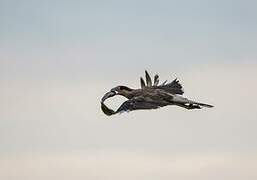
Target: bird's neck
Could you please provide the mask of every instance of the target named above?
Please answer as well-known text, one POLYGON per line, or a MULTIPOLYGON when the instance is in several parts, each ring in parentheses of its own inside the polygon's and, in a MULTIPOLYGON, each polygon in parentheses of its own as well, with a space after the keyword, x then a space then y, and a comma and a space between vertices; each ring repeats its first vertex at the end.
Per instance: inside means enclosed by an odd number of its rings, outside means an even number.
POLYGON ((127 98, 127 99, 131 99, 132 98, 137 94, 136 90, 133 90, 129 91, 125 91, 119 94, 121 95, 127 98))

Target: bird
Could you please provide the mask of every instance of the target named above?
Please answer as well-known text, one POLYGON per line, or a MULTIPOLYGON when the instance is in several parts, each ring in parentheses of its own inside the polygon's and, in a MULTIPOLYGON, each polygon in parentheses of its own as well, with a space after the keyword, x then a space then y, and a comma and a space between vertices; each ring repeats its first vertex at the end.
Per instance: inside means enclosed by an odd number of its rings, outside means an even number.
POLYGON ((158 108, 170 105, 175 105, 184 108, 188 110, 197 109, 201 109, 204 107, 210 108, 214 107, 213 105, 197 102, 186 98, 182 96, 184 93, 182 86, 177 78, 167 84, 167 80, 163 82, 163 83, 159 85, 159 74, 154 75, 153 82, 147 70, 145 70, 145 77, 146 81, 140 76, 140 82, 141 88, 137 89, 133 89, 126 86, 120 85, 113 88, 102 97, 101 102, 101 108, 104 113, 109 116, 115 114, 124 112, 128 112, 136 110, 143 110, 158 109, 158 108), (104 104, 105 100, 112 97, 118 95, 120 95, 128 99, 123 103, 121 105, 116 111, 110 109, 104 104))

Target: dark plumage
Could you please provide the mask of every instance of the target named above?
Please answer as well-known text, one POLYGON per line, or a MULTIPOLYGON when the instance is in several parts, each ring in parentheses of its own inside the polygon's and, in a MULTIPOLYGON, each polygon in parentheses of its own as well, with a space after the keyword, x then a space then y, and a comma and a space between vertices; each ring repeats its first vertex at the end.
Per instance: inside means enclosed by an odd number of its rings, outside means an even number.
POLYGON ((154 77, 154 86, 157 86, 159 83, 159 76, 156 74, 154 77))
POLYGON ((151 77, 150 76, 147 71, 145 71, 146 81, 148 87, 151 87, 152 85, 151 77))
POLYGON ((114 88, 109 92, 105 94, 101 101, 101 107, 103 111, 106 115, 111 115, 122 112, 126 111, 130 111, 144 109, 157 109, 157 108, 169 105, 176 105, 188 109, 200 109, 203 107, 213 107, 212 105, 196 102, 180 96, 185 92, 182 90, 182 86, 176 78, 171 82, 166 84, 167 81, 158 86, 159 82, 159 76, 157 75, 154 76, 154 81, 153 85, 150 75, 145 70, 146 84, 142 77, 140 79, 141 89, 132 89, 125 86, 118 86, 114 88), (123 103, 116 111, 109 109, 103 102, 108 98, 115 96, 116 95, 120 95, 126 97, 128 100, 123 103))

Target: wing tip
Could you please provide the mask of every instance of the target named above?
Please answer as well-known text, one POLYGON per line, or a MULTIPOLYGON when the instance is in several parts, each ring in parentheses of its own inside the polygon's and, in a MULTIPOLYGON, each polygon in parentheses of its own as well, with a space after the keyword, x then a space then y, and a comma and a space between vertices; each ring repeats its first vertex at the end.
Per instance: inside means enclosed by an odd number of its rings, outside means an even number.
POLYGON ((147 70, 145 70, 146 83, 148 87, 152 86, 152 81, 150 76, 147 70))

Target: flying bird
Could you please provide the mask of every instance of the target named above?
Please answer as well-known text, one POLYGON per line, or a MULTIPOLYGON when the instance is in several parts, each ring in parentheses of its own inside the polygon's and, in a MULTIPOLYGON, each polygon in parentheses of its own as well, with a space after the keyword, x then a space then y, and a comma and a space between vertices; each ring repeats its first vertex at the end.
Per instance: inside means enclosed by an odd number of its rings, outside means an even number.
POLYGON ((159 77, 157 73, 154 77, 153 82, 148 72, 145 70, 145 76, 146 82, 141 76, 140 80, 141 88, 139 89, 133 89, 126 86, 118 86, 113 88, 102 97, 101 102, 101 107, 103 112, 107 115, 111 115, 123 112, 138 110, 156 109, 162 107, 170 105, 176 105, 189 110, 196 109, 201 109, 202 107, 206 107, 210 108, 215 106, 207 104, 194 101, 188 99, 182 96, 184 92, 180 83, 176 77, 172 82, 168 83, 165 81, 159 85, 159 77), (116 111, 110 109, 104 104, 105 100, 112 97, 118 95, 125 96, 128 100, 123 103, 116 111))

